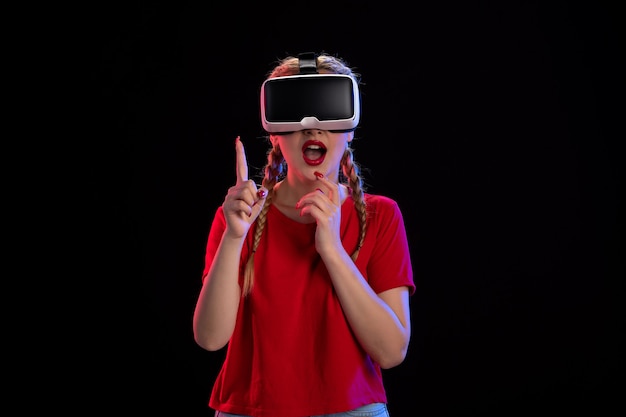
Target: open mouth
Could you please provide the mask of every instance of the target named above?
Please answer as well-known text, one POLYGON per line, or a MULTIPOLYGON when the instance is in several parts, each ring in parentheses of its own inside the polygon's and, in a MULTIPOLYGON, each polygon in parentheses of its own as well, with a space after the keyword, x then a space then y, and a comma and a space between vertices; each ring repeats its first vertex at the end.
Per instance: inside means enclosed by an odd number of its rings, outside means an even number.
POLYGON ((324 160, 327 149, 322 142, 312 140, 308 140, 304 145, 302 149, 303 153, 303 158, 306 163, 313 166, 321 164, 324 160))

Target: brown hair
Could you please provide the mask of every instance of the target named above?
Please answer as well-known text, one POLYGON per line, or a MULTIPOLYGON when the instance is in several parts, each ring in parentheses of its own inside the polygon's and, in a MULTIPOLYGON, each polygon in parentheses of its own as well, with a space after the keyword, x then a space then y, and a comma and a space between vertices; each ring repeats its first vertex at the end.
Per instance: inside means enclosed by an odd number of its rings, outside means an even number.
MULTIPOLYGON (((254 233, 253 246, 245 265, 244 278, 242 293, 245 297, 251 292, 254 280, 254 256, 266 223, 268 210, 271 205, 274 194, 274 188, 278 181, 284 177, 286 169, 286 163, 279 147, 272 147, 267 154, 267 162, 263 170, 264 177, 261 184, 269 191, 265 204, 257 219, 254 233)), ((347 185, 359 216, 360 230, 358 243, 351 256, 352 260, 355 261, 363 244, 367 227, 366 221, 367 217, 363 181, 360 175, 360 169, 354 160, 352 149, 348 146, 341 160, 341 170, 339 174, 339 181, 347 185)), ((340 58, 322 52, 317 58, 317 69, 325 72, 350 75, 360 83, 360 75, 356 73, 340 58)), ((268 73, 268 78, 283 76, 299 74, 299 59, 291 55, 278 61, 276 67, 268 73)))

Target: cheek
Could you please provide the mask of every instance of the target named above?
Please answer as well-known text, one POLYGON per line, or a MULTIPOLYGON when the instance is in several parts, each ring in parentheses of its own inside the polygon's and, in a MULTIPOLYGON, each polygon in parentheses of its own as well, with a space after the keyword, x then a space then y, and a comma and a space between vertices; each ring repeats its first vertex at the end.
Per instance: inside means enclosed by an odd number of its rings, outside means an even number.
POLYGON ((332 148, 329 148, 326 154, 326 161, 333 165, 339 165, 341 160, 345 153, 347 146, 346 142, 341 145, 337 144, 338 145, 332 148))
POLYGON ((298 141, 286 139, 282 138, 284 139, 275 141, 275 144, 280 147, 281 153, 286 162, 289 163, 293 162, 294 160, 298 160, 302 158, 302 150, 299 144, 298 146, 298 141))

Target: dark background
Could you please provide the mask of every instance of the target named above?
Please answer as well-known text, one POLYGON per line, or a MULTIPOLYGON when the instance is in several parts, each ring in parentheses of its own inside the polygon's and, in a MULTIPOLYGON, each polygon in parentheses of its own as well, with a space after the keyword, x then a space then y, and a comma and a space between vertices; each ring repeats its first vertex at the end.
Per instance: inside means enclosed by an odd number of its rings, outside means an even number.
POLYGON ((337 53, 362 74, 362 122, 353 145, 369 191, 395 198, 404 213, 417 286, 412 302, 413 337, 405 363, 384 372, 392 416, 519 416, 542 412, 560 415, 577 412, 605 415, 612 409, 624 410, 623 307, 624 286, 623 201, 618 188, 623 185, 624 44, 619 37, 624 16, 606 2, 418 2, 414 3, 341 1, 316 3, 239 3, 193 2, 110 4, 92 8, 82 16, 92 54, 90 80, 95 87, 96 109, 88 118, 94 138, 89 166, 91 203, 100 211, 93 224, 99 290, 110 298, 98 313, 103 323, 96 333, 104 353, 98 355, 88 373, 105 382, 90 394, 96 407, 185 416, 211 416, 206 404, 224 352, 205 352, 193 342, 191 321, 203 266, 204 247, 213 213, 234 181, 234 137, 242 135, 253 176, 261 170, 267 147, 258 117, 258 88, 277 58, 306 51, 337 53))

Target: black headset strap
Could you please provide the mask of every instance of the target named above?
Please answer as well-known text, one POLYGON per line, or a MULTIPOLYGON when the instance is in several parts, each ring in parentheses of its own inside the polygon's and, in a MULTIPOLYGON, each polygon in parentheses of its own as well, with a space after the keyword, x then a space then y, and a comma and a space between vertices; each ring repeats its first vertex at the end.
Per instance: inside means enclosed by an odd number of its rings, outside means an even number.
POLYGON ((314 74, 318 73, 317 68, 317 55, 313 52, 308 52, 304 53, 301 53, 298 55, 299 63, 300 74, 314 74))

